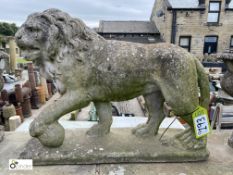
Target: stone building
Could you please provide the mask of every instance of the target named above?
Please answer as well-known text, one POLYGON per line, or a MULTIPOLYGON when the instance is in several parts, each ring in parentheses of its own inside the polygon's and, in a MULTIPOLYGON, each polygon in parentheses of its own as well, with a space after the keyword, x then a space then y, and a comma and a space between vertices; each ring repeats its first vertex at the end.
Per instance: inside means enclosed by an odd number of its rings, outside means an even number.
POLYGON ((151 17, 151 21, 155 24, 157 28, 160 33, 160 36, 163 41, 173 43, 182 47, 186 49, 192 53, 202 57, 204 53, 205 54, 209 54, 219 52, 223 52, 232 48, 233 48, 233 5, 233 1, 229 0, 156 0, 154 6, 151 17))
POLYGON ((96 31, 105 38, 107 39, 116 40, 120 40, 133 42, 144 43, 154 43, 160 41, 159 33, 157 29, 153 23, 149 21, 100 21, 98 30, 96 31))

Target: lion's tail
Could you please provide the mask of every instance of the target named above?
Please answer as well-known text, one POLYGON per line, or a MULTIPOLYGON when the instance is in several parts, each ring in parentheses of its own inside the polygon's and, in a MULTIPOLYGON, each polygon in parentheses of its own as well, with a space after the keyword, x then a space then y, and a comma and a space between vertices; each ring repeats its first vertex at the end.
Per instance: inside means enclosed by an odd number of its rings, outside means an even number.
POLYGON ((198 83, 200 90, 200 104, 201 106, 206 108, 207 110, 209 106, 209 100, 210 100, 209 96, 210 96, 209 86, 209 82, 207 74, 206 74, 204 69, 199 60, 195 59, 196 66, 198 78, 198 83))

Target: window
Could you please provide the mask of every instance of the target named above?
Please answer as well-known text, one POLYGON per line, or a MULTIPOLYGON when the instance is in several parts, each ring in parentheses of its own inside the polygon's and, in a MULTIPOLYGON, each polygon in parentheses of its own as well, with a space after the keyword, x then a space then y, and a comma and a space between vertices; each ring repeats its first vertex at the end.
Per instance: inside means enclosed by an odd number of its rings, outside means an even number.
POLYGON ((231 36, 230 43, 230 48, 233 48, 233 36, 231 36))
POLYGON ((190 52, 191 46, 191 36, 180 36, 179 42, 179 46, 185 49, 190 52))
POLYGON ((217 52, 218 36, 206 36, 204 40, 204 55, 205 53, 212 54, 210 53, 215 53, 217 52))
POLYGON ((209 3, 208 19, 207 20, 208 23, 217 23, 219 22, 220 10, 220 2, 213 1, 209 3))

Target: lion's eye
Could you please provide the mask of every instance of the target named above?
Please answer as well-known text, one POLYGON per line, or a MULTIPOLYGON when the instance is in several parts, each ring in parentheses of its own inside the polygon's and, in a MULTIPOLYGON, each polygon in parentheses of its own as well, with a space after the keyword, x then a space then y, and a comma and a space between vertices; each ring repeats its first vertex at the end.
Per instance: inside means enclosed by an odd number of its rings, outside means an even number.
POLYGON ((29 27, 27 28, 29 32, 38 32, 40 30, 37 28, 33 27, 29 27))
POLYGON ((32 27, 28 27, 28 31, 31 32, 33 32, 33 28, 32 27))

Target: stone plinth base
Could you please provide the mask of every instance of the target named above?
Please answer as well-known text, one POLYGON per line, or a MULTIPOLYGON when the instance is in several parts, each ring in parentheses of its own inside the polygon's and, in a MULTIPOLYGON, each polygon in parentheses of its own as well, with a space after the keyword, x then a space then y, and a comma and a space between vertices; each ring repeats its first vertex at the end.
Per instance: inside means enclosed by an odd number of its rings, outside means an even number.
POLYGON ((24 151, 20 154, 20 158, 33 159, 33 165, 52 165, 75 164, 95 164, 118 163, 122 163, 157 162, 184 162, 203 161, 207 159, 210 153, 205 149, 194 151, 188 151, 182 148, 180 148, 171 144, 172 142, 168 141, 174 134, 180 132, 171 128, 164 138, 159 142, 160 134, 154 137, 143 138, 139 138, 131 134, 131 129, 112 129, 110 134, 102 138, 88 137, 85 129, 77 129, 75 130, 66 130, 66 137, 62 146, 58 148, 49 148, 42 146, 37 139, 31 139, 27 144, 24 151))

